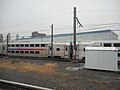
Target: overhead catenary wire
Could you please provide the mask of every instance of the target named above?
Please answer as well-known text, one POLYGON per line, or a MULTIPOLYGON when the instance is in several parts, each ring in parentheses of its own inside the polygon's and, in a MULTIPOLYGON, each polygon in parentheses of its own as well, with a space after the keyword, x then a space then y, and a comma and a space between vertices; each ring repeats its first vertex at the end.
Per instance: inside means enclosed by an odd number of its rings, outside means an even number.
POLYGON ((85 12, 85 13, 92 12, 111 12, 120 11, 120 9, 113 9, 111 10, 90 10, 92 11, 88 10, 90 11, 86 10, 81 10, 77 11, 78 13, 82 12, 80 13, 85 12))
MULTIPOLYGON (((55 29, 55 31, 59 31, 69 29, 73 30, 71 29, 74 27, 69 27, 67 28, 59 28, 55 29)), ((108 28, 106 27, 98 27, 100 28, 96 27, 95 29, 95 27, 91 29, 85 29, 87 31, 89 31, 99 29, 108 28)), ((51 29, 45 29, 43 30, 36 30, 39 31, 47 31, 51 29)), ((32 32, 27 31, 26 33, 30 33, 32 32)), ((25 33, 26 32, 19 32, 21 33, 25 33)), ((83 32, 84 29, 81 29, 83 32)), ((17 37, 15 36, 10 36, 13 37, 17 37)), ((21 36, 19 37, 22 37, 25 35, 21 36)), ((116 30, 111 30, 113 31, 117 30, 115 29, 116 30)), ((79 27, 76 28, 79 29, 79 27)), ((25 37, 29 37, 27 36, 25 36, 25 37)), ((113 26, 112 25, 112 27, 113 27, 113 26)), ((12 34, 13 34, 13 33, 12 32, 12 34)))
MULTIPOLYGON (((37 22, 43 22, 44 20, 56 18, 67 15, 74 13, 72 12, 69 12, 61 14, 48 17, 34 20, 27 21, 29 22, 20 23, 13 25, 0 27, 0 29, 13 27, 27 24, 35 22, 39 21, 37 22)), ((81 10, 77 11, 77 13, 82 12, 100 12, 113 11, 120 11, 120 9, 116 9, 112 10, 93 10, 89 11, 85 10, 81 10)))
MULTIPOLYGON (((110 31, 117 31, 118 32, 120 31, 120 28, 116 29, 110 31)), ((30 37, 30 36, 19 36, 19 37, 30 37)), ((13 38, 17 36, 10 36, 13 37, 13 38)), ((91 31, 92 29, 88 31, 91 31)), ((6 36, 4 38, 7 38, 6 36)), ((61 30, 60 28, 59 30, 61 30)), ((94 30, 94 29, 93 29, 94 30)))
MULTIPOLYGON (((50 31, 50 28, 38 28, 37 30, 33 28, 30 28, 33 30, 25 31, 21 31, 17 32, 19 31, 15 32, 11 32, 11 34, 26 33, 30 33, 34 31, 40 32, 41 30, 41 32, 44 31, 50 31)), ((72 25, 68 25, 68 26, 61 27, 59 28, 55 28, 56 32, 58 30, 64 29, 67 29, 72 28, 72 25)), ((8 33, 4 33, 2 34, 6 34, 8 33)), ((22 30, 24 29, 19 29, 22 30)), ((26 30, 27 30, 27 29, 26 28, 26 30)))
MULTIPOLYGON (((26 29, 26 27, 24 30, 31 29, 33 30, 26 31, 22 31, 24 29, 20 29, 18 30, 22 30, 18 32, 19 31, 15 32, 11 32, 11 34, 20 33, 29 33, 35 31, 39 31, 37 32, 42 31, 50 31, 50 29, 48 28, 39 28, 38 26, 36 30, 36 27, 33 27, 29 28, 26 29)), ((89 25, 85 24, 84 27, 81 28, 87 28, 92 27, 90 28, 94 27, 93 28, 95 27, 104 26, 104 28, 107 27, 117 26, 120 25, 120 23, 107 23, 103 24, 97 24, 89 25)), ((56 31, 59 30, 72 28, 74 27, 72 25, 68 25, 64 26, 66 25, 62 26, 62 24, 60 28, 55 28, 56 31)), ((6 34, 8 33, 4 33, 2 34, 6 34)), ((77 28, 79 28, 78 26, 77 28)))
POLYGON ((71 14, 72 16, 72 12, 69 12, 61 14, 48 17, 34 20, 28 21, 29 22, 20 23, 13 25, 1 27, 0 28, 1 29, 14 27, 24 25, 36 22, 43 22, 45 20, 57 18, 63 16, 65 16, 71 14))
MULTIPOLYGON (((108 23, 104 24, 92 25, 91 26, 89 29, 87 26, 83 27, 81 27, 81 31, 85 30, 88 31, 94 30, 97 29, 112 28, 113 27, 120 26, 120 23, 108 23), (98 27, 99 25, 100 27, 98 27), (101 26, 102 26, 103 27, 101 27, 101 26)), ((56 28, 55 27, 55 31, 67 30, 68 29, 72 31, 73 27, 72 25, 69 25, 65 27, 64 25, 64 27, 56 28)), ((42 29, 43 28, 36 30, 33 31, 42 32, 42 30, 45 34, 45 31, 49 31, 50 33, 50 28, 42 29)), ((29 31, 25 31, 17 32, 10 33, 13 34, 17 34, 20 33, 18 34, 23 33, 31 33, 33 30, 29 31)), ((23 35, 18 36, 21 37, 30 37, 30 34, 29 36, 23 35)), ((117 33, 119 29, 112 29, 112 31, 117 31, 117 33)), ((11 35, 11 38, 13 38, 17 36, 11 35)), ((77 27, 78 30, 80 27, 77 27)), ((3 37, 6 38, 6 37, 7 36, 3 37)), ((80 33, 79 31, 78 33, 80 33)), ((72 32, 71 31, 71 33, 72 33, 72 32)))
MULTIPOLYGON (((69 12, 61 14, 48 17, 34 20, 27 21, 29 22, 20 23, 13 25, 0 27, 0 29, 11 28, 11 27, 15 27, 28 24, 36 22, 43 22, 45 20, 56 18, 67 15, 71 14, 71 16, 73 12, 69 12)), ((100 12, 113 11, 120 11, 120 9, 115 9, 113 10, 93 10, 89 11, 85 10, 87 11, 83 10, 77 11, 78 13, 81 12, 100 12)))

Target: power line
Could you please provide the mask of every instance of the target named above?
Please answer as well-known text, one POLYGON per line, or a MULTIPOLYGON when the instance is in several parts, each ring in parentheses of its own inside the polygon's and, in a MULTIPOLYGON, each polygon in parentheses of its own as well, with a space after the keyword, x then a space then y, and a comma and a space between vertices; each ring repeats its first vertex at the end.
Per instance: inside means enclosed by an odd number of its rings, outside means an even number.
MULTIPOLYGON (((99 27, 104 26, 104 28, 107 27, 117 26, 120 25, 120 23, 106 23, 104 24, 89 25, 86 26, 85 24, 84 27, 81 28, 89 27, 87 28, 92 27, 90 28, 94 27, 93 28, 95 27, 99 27)), ((25 29, 25 27, 24 30, 31 29, 33 29, 29 31, 24 31, 16 32, 12 32, 12 34, 17 33, 28 33, 33 31, 33 30, 36 31, 49 31, 51 29, 48 28, 44 29, 46 28, 44 28, 34 27, 30 28, 25 29), (38 28, 37 30, 35 29, 38 28)), ((63 26, 60 28, 55 28, 55 30, 67 29, 72 28, 73 28, 72 25, 69 25, 65 26, 63 28, 63 26)), ((24 29, 19 29, 19 30, 23 30, 24 29)))
POLYGON ((84 11, 80 10, 82 11, 77 11, 78 13, 83 12, 108 12, 115 11, 113 12, 118 11, 120 11, 120 9, 115 9, 113 10, 94 10, 88 11, 84 11))
MULTIPOLYGON (((81 27, 81 30, 85 29, 85 30, 95 30, 95 29, 102 29, 102 28, 111 28, 111 27, 115 27, 120 25, 120 23, 107 23, 107 24, 97 24, 101 26, 96 26, 96 25, 95 26, 93 25, 91 27, 88 27, 86 28, 86 27, 81 27), (87 28, 89 28, 87 29, 87 28), (106 25, 107 25, 107 26, 106 25), (101 27, 102 26, 102 27, 101 27)), ((55 31, 61 31, 62 30, 70 29, 71 30, 73 29, 72 25, 69 25, 68 27, 54 28, 55 31)), ((29 31, 14 32, 10 34, 18 34, 18 33, 30 33, 33 32, 33 30, 29 31)), ((38 29, 38 30, 34 30, 34 31, 38 31, 38 32, 41 31, 41 32, 44 31, 45 32, 45 31, 50 31, 50 28, 46 28, 46 29, 38 29)), ((76 28, 79 29, 79 27, 76 28)), ((25 37, 27 37, 26 35, 25 37)), ((7 33, 6 33, 7 34, 7 33)), ((22 36, 23 37, 23 36, 22 36)))
MULTIPOLYGON (((22 33, 28 33, 33 32, 33 30, 35 31, 39 31, 37 32, 42 31, 50 31, 50 29, 48 28, 38 28, 37 30, 33 28, 31 28, 32 30, 28 31, 23 31, 17 32, 19 31, 15 32, 11 32, 11 34, 22 33)), ((55 30, 58 30, 71 28, 73 27, 69 27, 73 25, 66 25, 68 26, 64 26, 60 28, 55 28, 55 30)), ((22 30, 24 29, 20 29, 18 30, 22 30)), ((8 33, 3 33, 6 34, 8 33)), ((29 28, 29 29, 30 29, 30 28, 29 28)))
POLYGON ((1 27, 0 28, 1 29, 13 27, 19 26, 32 23, 38 21, 39 22, 43 22, 43 20, 56 18, 70 14, 72 14, 72 12, 68 12, 68 13, 59 14, 59 15, 52 16, 45 18, 34 20, 28 21, 30 22, 21 23, 9 26, 1 27))
MULTIPOLYGON (((91 24, 87 26, 100 26, 107 25, 111 25, 115 24, 120 25, 120 22, 116 22, 118 23, 110 23, 98 24, 94 24, 93 25, 91 24)), ((86 25, 87 25, 87 24, 86 23, 86 25)), ((85 25, 84 24, 84 26, 85 26, 85 25)))
MULTIPOLYGON (((113 31, 120 31, 119 27, 118 29, 110 30, 113 31)), ((63 28, 59 29, 61 28, 57 29, 57 30, 61 30, 66 29, 64 28, 62 29, 63 28)), ((21 37, 31 37, 29 36, 18 36, 21 37)), ((92 30, 96 30, 94 29, 89 29, 88 31, 92 30)), ((67 29, 73 29, 71 28, 66 28, 67 29)), ((15 36, 10 36, 13 37, 17 37, 15 36)), ((5 36, 4 38, 6 38, 5 36)))
MULTIPOLYGON (((110 31, 115 31, 120 32, 120 28, 116 29, 110 31)), ((26 37, 30 38, 31 36, 18 36, 22 38, 23 37, 25 38, 26 37)), ((15 38, 17 36, 11 36, 11 38, 15 38)), ((4 39, 8 37, 3 37, 4 39)))

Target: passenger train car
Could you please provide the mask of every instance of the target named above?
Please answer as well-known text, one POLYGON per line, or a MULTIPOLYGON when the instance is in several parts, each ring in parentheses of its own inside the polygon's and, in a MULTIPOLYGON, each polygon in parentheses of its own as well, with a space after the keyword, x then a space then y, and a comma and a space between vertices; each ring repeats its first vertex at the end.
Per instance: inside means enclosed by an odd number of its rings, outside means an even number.
MULTIPOLYGON (((8 48, 8 54, 7 51, 7 45, 5 44, 0 44, 0 55, 4 55, 9 54, 9 56, 17 56, 38 57, 43 57, 50 58, 51 56, 51 43, 49 42, 15 42, 13 43, 9 43, 8 48)), ((117 47, 118 51, 118 57, 120 62, 120 41, 118 40, 111 40, 109 41, 99 41, 85 42, 77 43, 76 54, 76 59, 81 60, 85 60, 85 48, 88 47, 117 47)), ((73 59, 73 47, 72 43, 53 43, 53 57, 56 58, 73 59)))
POLYGON ((107 41, 98 41, 86 42, 78 43, 77 47, 78 49, 77 54, 78 52, 78 57, 76 58, 81 59, 85 59, 85 48, 88 47, 116 47, 118 50, 118 58, 120 62, 120 41, 118 40, 109 40, 107 41))
MULTIPOLYGON (((34 57, 45 57, 50 58, 51 56, 51 43, 49 42, 18 42, 14 43, 9 43, 8 48, 8 52, 9 56, 21 56, 25 57, 23 56, 34 57)), ((68 59, 69 57, 69 50, 70 52, 69 47, 69 43, 54 43, 53 46, 53 57, 56 58, 63 58, 68 59)), ((6 46, 6 44, 2 44, 4 45, 5 48, 6 46)), ((5 50, 7 50, 6 47, 5 50)))

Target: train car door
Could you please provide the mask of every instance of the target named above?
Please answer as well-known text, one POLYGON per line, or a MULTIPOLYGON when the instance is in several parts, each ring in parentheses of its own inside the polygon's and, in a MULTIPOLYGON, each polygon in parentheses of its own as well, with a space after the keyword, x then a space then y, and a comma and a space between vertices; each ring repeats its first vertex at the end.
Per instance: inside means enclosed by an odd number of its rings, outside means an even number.
POLYGON ((73 47, 72 42, 70 42, 69 49, 69 59, 73 59, 73 47))
POLYGON ((52 50, 51 45, 48 45, 48 50, 47 48, 48 54, 48 58, 52 57, 51 56, 51 52, 52 50))
POLYGON ((64 57, 65 59, 69 59, 69 47, 70 46, 66 45, 64 47, 64 57))

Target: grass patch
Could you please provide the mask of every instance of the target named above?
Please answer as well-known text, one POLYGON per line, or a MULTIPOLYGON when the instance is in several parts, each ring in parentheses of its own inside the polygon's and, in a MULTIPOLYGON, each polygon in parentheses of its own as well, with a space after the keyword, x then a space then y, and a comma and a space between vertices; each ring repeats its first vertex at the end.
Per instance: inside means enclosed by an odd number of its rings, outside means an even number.
POLYGON ((14 61, 9 61, 5 62, 5 61, 0 62, 0 67, 4 68, 15 69, 26 72, 29 72, 27 71, 32 72, 40 73, 53 74, 55 71, 55 67, 56 69, 57 65, 56 63, 48 63, 41 65, 28 63, 22 62, 17 62, 13 60, 14 61))

